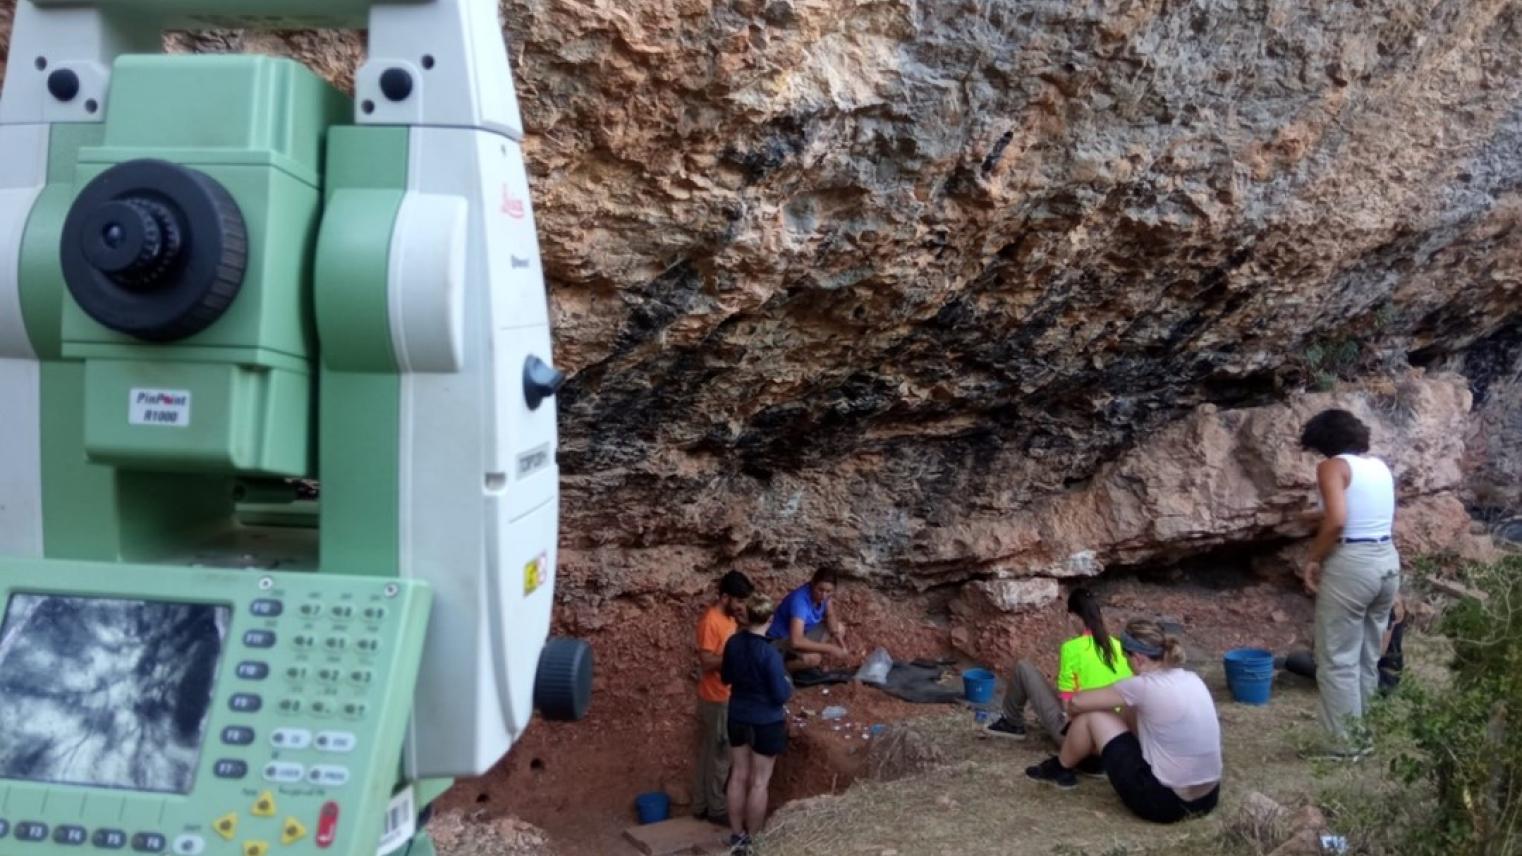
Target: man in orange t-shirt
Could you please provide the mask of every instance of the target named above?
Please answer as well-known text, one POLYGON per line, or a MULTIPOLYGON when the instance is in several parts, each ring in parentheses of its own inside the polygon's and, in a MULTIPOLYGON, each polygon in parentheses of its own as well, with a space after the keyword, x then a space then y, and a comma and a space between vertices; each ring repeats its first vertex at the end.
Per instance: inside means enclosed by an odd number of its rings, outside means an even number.
POLYGON ((697 626, 696 645, 701 675, 698 685, 698 709, 700 724, 700 745, 696 784, 693 793, 693 815, 727 827, 726 790, 729 768, 727 725, 730 689, 721 679, 720 670, 725 645, 738 628, 738 621, 745 618, 745 600, 755 591, 751 581, 742 573, 731 570, 720 579, 718 600, 705 611, 697 626))

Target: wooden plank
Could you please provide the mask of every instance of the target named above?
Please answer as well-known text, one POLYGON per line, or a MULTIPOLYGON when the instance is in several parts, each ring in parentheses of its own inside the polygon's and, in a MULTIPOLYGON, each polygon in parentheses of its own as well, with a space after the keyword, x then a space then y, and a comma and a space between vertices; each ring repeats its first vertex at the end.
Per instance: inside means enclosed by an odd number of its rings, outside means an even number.
POLYGON ((624 831, 624 837, 646 856, 686 856, 697 853, 711 853, 715 844, 722 844, 728 833, 725 829, 692 817, 680 817, 653 824, 632 826, 624 831))

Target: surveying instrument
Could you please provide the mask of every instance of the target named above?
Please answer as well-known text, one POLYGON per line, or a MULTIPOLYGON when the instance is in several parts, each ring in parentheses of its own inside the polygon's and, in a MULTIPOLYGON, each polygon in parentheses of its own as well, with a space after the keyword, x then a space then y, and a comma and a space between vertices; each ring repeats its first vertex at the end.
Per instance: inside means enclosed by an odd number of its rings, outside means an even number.
POLYGON ((365 856, 434 853, 420 820, 452 778, 484 774, 523 733, 536 709, 548 719, 580 719, 591 694, 591 651, 577 639, 550 639, 558 524, 555 395, 565 377, 552 367, 549 320, 514 93, 495 0, 18 0, 0 111, 0 856, 59 856, 97 851, 182 856, 365 856), (163 55, 165 30, 367 28, 368 52, 350 100, 294 60, 248 55, 163 55))

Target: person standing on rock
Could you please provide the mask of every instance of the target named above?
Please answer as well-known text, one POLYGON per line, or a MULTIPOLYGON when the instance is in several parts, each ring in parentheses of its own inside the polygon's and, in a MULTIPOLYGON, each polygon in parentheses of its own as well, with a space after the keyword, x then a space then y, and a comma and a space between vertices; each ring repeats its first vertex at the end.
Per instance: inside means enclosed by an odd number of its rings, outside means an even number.
POLYGON ((1084 760, 1098 753, 1106 776, 1126 807, 1143 820, 1158 823, 1172 823, 1211 812, 1218 803, 1223 767, 1219 721, 1211 693, 1197 673, 1182 668, 1185 660, 1182 644, 1153 621, 1133 620, 1119 637, 1134 676, 1102 689, 1081 692, 1067 702, 1071 721, 1059 754, 1025 770, 1028 777, 1066 790, 1078 786, 1074 772, 1084 760))
POLYGON ((754 585, 742 572, 731 570, 720 579, 718 600, 704 612, 697 626, 696 647, 701 674, 697 689, 700 743, 695 786, 693 790, 693 816, 721 825, 728 825, 726 787, 729 774, 728 709, 731 692, 720 673, 725 645, 738 629, 738 622, 745 619, 745 602, 754 592, 754 585))
POLYGON ((763 828, 767 810, 769 784, 776 760, 787 747, 786 714, 783 706, 793 693, 781 655, 768 640, 765 633, 775 611, 773 602, 763 594, 754 594, 746 603, 748 630, 734 634, 725 647, 721 671, 723 681, 732 688, 728 719, 731 771, 727 792, 731 847, 743 853, 749 850, 750 838, 763 828))
POLYGON ((1366 425, 1347 410, 1331 409, 1317 414, 1306 423, 1301 434, 1301 447, 1324 456, 1316 470, 1323 514, 1302 576, 1306 589, 1316 597, 1315 625, 1316 677, 1322 710, 1321 721, 1331 740, 1326 753, 1333 758, 1352 759, 1368 752, 1350 736, 1350 724, 1359 721, 1378 690, 1383 637, 1400 587, 1400 558, 1392 539, 1395 502, 1394 478, 1385 462, 1369 455, 1370 433, 1366 425))
POLYGON ((1070 593, 1067 603, 1067 612, 1079 635, 1067 640, 1061 647, 1055 692, 1038 668, 1024 658, 1018 661, 1010 678, 1003 705, 1003 715, 985 728, 990 735, 1016 739, 1026 739, 1025 709, 1028 702, 1033 709, 1038 721, 1051 739, 1060 743, 1067 725, 1064 703, 1078 692, 1103 688, 1132 675, 1119 641, 1107 632, 1098 598, 1089 589, 1077 588, 1070 593))
POLYGON ((826 656, 847 660, 851 656, 845 645, 845 628, 831 600, 838 583, 838 573, 831 568, 823 567, 815 572, 810 582, 790 592, 778 607, 767 635, 783 656, 789 671, 820 667, 826 656))

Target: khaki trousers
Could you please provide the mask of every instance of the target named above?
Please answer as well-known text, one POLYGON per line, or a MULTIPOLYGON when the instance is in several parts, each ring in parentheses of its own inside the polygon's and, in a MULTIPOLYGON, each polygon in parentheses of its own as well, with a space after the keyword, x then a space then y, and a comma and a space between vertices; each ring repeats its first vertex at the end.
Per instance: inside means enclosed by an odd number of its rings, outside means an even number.
POLYGON ((1063 740, 1062 730, 1067 720, 1064 706, 1052 686, 1036 667, 1027 661, 1021 660, 1016 663, 1005 695, 1003 715, 1014 722, 1023 722, 1025 705, 1029 703, 1043 728, 1053 740, 1059 743, 1063 740))
POLYGON ((727 702, 713 702, 700 699, 698 705, 700 744, 695 785, 693 789, 693 816, 728 814, 726 791, 730 765, 727 729, 727 702))
POLYGON ((1316 677, 1321 704, 1321 722, 1338 750, 1356 749, 1349 741, 1348 725, 1361 719, 1378 688, 1378 670, 1384 631, 1400 586, 1400 558, 1392 542, 1339 544, 1324 562, 1316 602, 1315 625, 1317 670, 1316 677))

